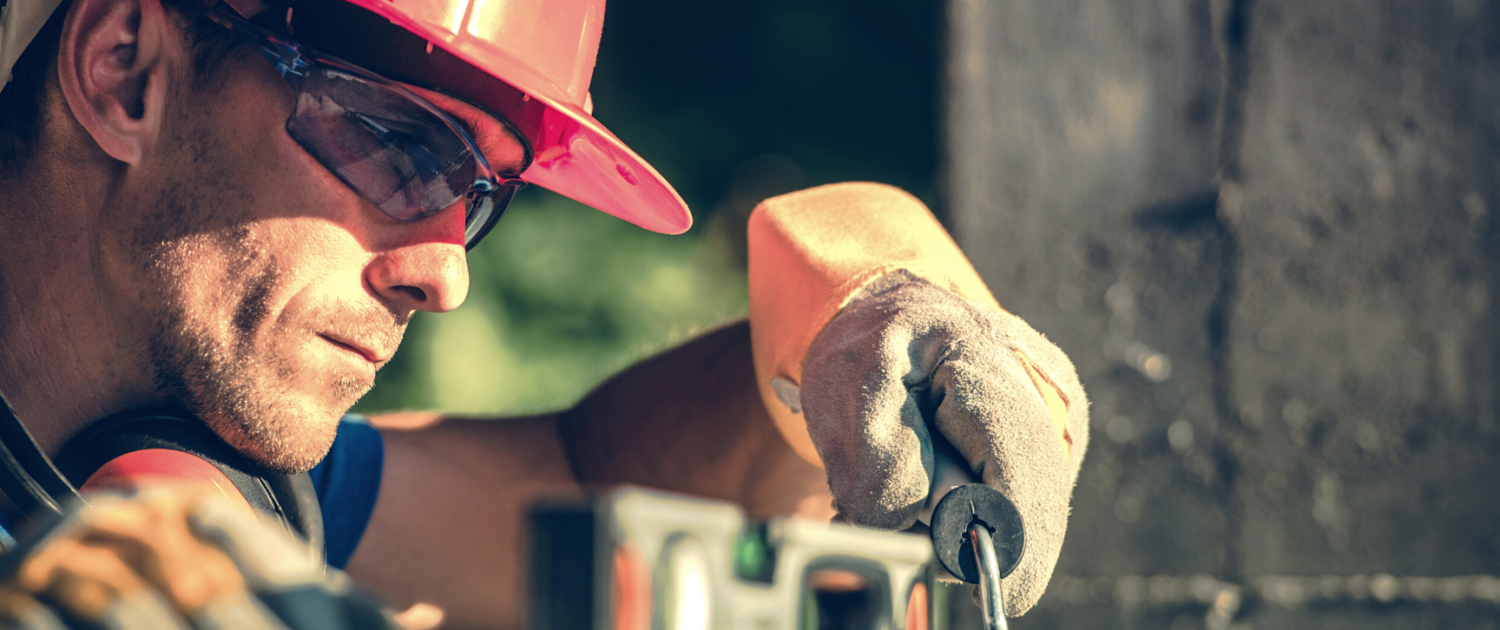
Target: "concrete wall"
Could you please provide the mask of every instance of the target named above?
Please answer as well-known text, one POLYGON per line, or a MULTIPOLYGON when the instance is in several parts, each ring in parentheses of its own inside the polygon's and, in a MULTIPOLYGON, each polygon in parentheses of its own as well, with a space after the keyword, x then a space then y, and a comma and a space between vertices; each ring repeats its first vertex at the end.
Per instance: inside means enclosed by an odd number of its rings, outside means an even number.
POLYGON ((1475 0, 1222 0, 949 0, 946 212, 957 237, 1001 300, 1071 353, 1093 401, 1094 438, 1077 492, 1068 540, 1052 590, 1016 628, 1439 628, 1500 628, 1500 582, 1477 578, 1431 582, 1424 577, 1500 575, 1500 370, 1495 299, 1500 298, 1500 239, 1494 216, 1500 197, 1500 5, 1475 0))

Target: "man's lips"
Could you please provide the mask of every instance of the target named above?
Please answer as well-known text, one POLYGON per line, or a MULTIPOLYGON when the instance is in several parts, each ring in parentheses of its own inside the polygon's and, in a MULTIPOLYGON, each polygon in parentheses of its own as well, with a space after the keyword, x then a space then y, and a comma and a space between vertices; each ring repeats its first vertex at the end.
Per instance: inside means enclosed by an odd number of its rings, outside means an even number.
POLYGON ((334 345, 359 355, 371 364, 380 365, 392 358, 393 352, 385 351, 378 351, 366 345, 343 337, 337 337, 326 334, 318 335, 334 345))

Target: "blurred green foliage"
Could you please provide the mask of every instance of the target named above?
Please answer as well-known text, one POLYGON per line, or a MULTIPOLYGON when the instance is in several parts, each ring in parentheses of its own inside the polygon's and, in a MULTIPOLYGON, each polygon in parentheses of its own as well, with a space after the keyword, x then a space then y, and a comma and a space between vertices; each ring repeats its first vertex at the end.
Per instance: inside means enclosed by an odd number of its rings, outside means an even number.
POLYGON ((461 413, 522 413, 552 409, 578 399, 589 388, 628 363, 712 325, 743 316, 747 309, 744 272, 725 255, 725 248, 711 246, 703 239, 657 235, 549 192, 518 200, 483 245, 470 254, 471 291, 464 307, 441 315, 422 313, 415 317, 397 359, 380 372, 378 385, 360 404, 360 409, 435 408, 461 413))
POLYGON ((895 183, 932 204, 937 162, 941 3, 921 0, 767 0, 751 3, 716 3, 693 0, 611 0, 592 87, 597 117, 671 180, 695 212, 696 226, 687 235, 656 235, 542 190, 526 189, 487 240, 470 255, 472 286, 467 303, 452 314, 418 314, 396 359, 379 374, 376 387, 355 409, 362 412, 423 407, 470 414, 519 414, 568 406, 600 381, 634 361, 689 338, 693 333, 745 315, 744 220, 755 204, 766 197, 821 183, 859 179, 895 183))

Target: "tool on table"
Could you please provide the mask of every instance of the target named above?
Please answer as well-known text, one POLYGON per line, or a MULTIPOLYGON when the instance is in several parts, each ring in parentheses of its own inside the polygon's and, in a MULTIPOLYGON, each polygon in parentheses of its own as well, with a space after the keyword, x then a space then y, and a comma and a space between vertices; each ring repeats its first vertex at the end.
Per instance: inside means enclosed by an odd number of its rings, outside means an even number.
POLYGON ((935 555, 943 569, 957 579, 979 586, 986 630, 1006 630, 1005 603, 1001 580, 1016 569, 1024 551, 1024 526, 1019 512, 1013 503, 1000 491, 981 483, 975 483, 972 474, 956 451, 934 429, 935 481, 929 504, 930 512, 924 510, 935 555))

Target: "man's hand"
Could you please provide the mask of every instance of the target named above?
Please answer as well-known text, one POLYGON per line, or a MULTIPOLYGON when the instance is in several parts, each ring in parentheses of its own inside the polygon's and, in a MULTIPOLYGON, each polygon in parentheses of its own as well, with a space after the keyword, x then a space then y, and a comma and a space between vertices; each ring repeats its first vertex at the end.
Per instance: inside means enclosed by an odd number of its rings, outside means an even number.
MULTIPOLYGON (((205 621, 226 613, 261 620, 262 627, 273 628, 274 616, 253 604, 244 576, 226 553, 191 532, 189 522, 200 511, 230 510, 244 512, 236 506, 204 505, 205 498, 158 490, 134 499, 98 494, 93 505, 78 508, 31 549, 17 572, 0 586, 8 606, 5 614, 15 621, 29 618, 33 624, 56 611, 64 621, 109 627, 143 627, 146 622, 162 628, 188 628, 194 619, 205 621)), ((236 514, 228 518, 254 519, 248 514, 236 514)))
POLYGON ((1004 492, 1019 507, 1025 521, 1027 542, 1022 563, 1005 583, 1009 615, 1024 613, 1042 594, 1062 545, 1071 491, 1087 440, 1087 402, 1072 365, 1061 351, 1017 317, 993 307, 967 300, 911 274, 898 270, 869 285, 818 334, 803 364, 800 398, 783 397, 800 407, 825 468, 838 512, 853 524, 900 530, 912 526, 932 486, 934 469, 933 428, 952 443, 983 482, 1004 492))
POLYGON ((364 606, 365 627, 379 627, 384 617, 372 607, 335 600, 339 586, 324 579, 323 570, 290 535, 263 525, 247 508, 218 497, 154 488, 135 497, 94 494, 89 506, 79 506, 39 540, 4 557, 20 565, 0 583, 0 626, 48 630, 77 626, 144 630, 203 628, 251 630, 284 630, 308 627, 307 620, 337 620, 364 606))

